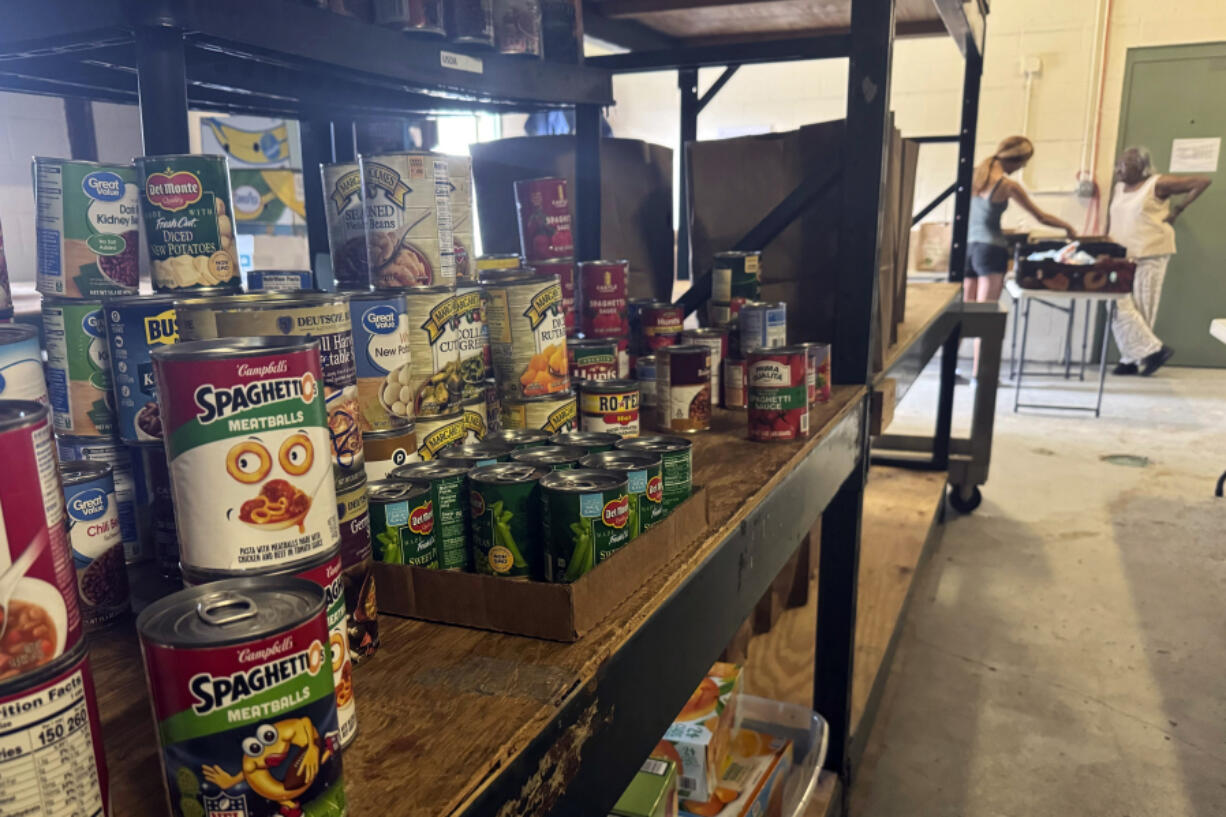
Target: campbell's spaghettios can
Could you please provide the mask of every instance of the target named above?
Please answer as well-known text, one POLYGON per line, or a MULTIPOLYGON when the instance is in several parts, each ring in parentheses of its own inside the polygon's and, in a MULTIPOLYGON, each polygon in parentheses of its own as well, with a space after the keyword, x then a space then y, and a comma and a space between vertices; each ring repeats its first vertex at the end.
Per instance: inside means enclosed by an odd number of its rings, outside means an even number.
POLYGON ((578 384, 580 425, 582 431, 605 432, 612 433, 622 437, 634 437, 640 433, 640 389, 637 381, 631 380, 614 379, 599 381, 583 381, 578 384))
POLYGON ((45 404, 49 401, 37 328, 26 324, 0 324, 0 400, 29 400, 45 404))
POLYGON ((446 158, 440 155, 417 151, 358 157, 362 172, 363 199, 366 203, 365 225, 371 285, 377 288, 401 288, 421 286, 455 286, 454 246, 450 207, 451 185, 446 158))
POLYGON ((448 39, 452 42, 490 47, 495 45, 492 6, 492 0, 455 0, 445 3, 445 20, 448 39))
POLYGON ((803 439, 809 436, 808 356, 804 346, 781 346, 750 351, 747 360, 747 380, 748 438, 757 441, 786 441, 803 439))
POLYGON ((530 267, 539 275, 557 275, 562 289, 562 305, 566 328, 568 337, 576 335, 578 331, 578 320, 576 312, 576 292, 575 263, 573 258, 564 258, 560 259, 544 259, 533 261, 530 267))
POLYGON ((744 358, 728 358, 723 361, 723 372, 721 385, 723 393, 723 407, 729 409, 746 409, 748 401, 746 363, 744 358))
POLYGON ((657 351, 657 421, 662 430, 683 433, 693 433, 709 429, 711 413, 711 355, 709 347, 697 345, 663 347, 657 351))
POLYGON ((630 333, 627 298, 628 261, 623 260, 598 260, 579 262, 579 291, 581 303, 581 328, 585 337, 628 338, 630 333))
POLYGON ((164 446, 160 443, 150 443, 133 448, 134 473, 137 498, 137 520, 142 539, 149 539, 148 543, 142 545, 143 551, 151 548, 160 573, 166 578, 177 578, 180 574, 178 533, 175 519, 171 479, 164 446))
POLYGON ((757 349, 784 346, 787 342, 787 319, 786 302, 747 302, 741 307, 738 317, 740 329, 740 348, 745 354, 757 349))
POLYGON ((663 493, 663 502, 665 515, 691 496, 693 466, 692 457, 693 441, 687 438, 670 435, 644 435, 639 437, 620 440, 616 447, 620 450, 651 453, 660 455, 662 465, 663 493))
POLYGON ((321 164, 326 220, 328 230, 330 256, 337 288, 341 290, 367 290, 371 283, 367 254, 365 227, 365 205, 362 194, 361 170, 357 162, 347 163, 321 164))
POLYGON ((3 647, 4 661, 0 679, 23 675, 67 653, 81 641, 82 621, 78 605, 77 577, 67 540, 64 502, 46 405, 25 401, 0 401, 0 462, 4 463, 5 477, 0 493, 0 521, 3 525, 4 545, 0 547, 0 570, 17 564, 21 578, 17 579, 6 605, 3 647))
POLYGON ((260 572, 306 561, 337 546, 339 539, 337 503, 317 341, 307 338, 258 337, 186 342, 153 351, 153 356, 165 429, 182 563, 185 567, 235 574, 260 572))
POLYGON ((574 582, 609 558, 633 539, 637 524, 631 517, 636 509, 629 496, 627 475, 623 472, 582 468, 554 471, 540 477, 541 531, 546 581, 555 582, 574 582))
POLYGON ((723 405, 722 379, 723 361, 729 354, 729 334, 726 329, 715 327, 705 327, 685 330, 681 333, 681 343, 689 345, 700 345, 708 347, 711 353, 711 387, 712 401, 719 405, 723 405))
POLYGON ((729 303, 735 298, 739 298, 750 301, 756 301, 760 299, 761 251, 725 251, 715 253, 712 274, 712 292, 711 301, 729 303))
POLYGON ((77 576, 77 584, 82 621, 86 629, 100 628, 122 617, 130 610, 129 588, 112 471, 107 463, 76 460, 61 463, 60 472, 64 492, 69 544, 77 576))
MULTIPOLYGON (((554 177, 514 181, 514 191, 518 216, 521 250, 524 259, 531 265, 535 262, 573 257, 574 248, 572 230, 572 218, 567 179, 554 177)), ((522 0, 506 0, 514 3, 522 0)))
POLYGON ((106 330, 111 375, 114 388, 118 435, 125 443, 136 444, 162 441, 162 429, 150 351, 154 348, 177 343, 178 335, 173 295, 108 298, 103 304, 101 313, 106 330))
POLYGON ((567 339, 567 350, 570 374, 575 381, 582 380, 596 381, 614 379, 618 378, 618 344, 616 339, 590 338, 588 339, 567 339))
POLYGON ((505 271, 483 282, 490 346, 494 372, 504 397, 514 399, 538 397, 568 391, 570 387, 566 346, 566 337, 560 285, 555 277, 538 275, 528 271, 505 271))
POLYGON ((90 665, 84 644, 80 644, 62 657, 27 673, 0 682, 0 734, 4 735, 6 777, 2 789, 5 814, 45 817, 107 817, 112 814, 100 719, 90 665))
POLYGON ((411 423, 411 407, 401 399, 401 393, 411 377, 411 333, 408 321, 406 298, 402 291, 379 291, 350 294, 349 306, 353 335, 358 399, 360 410, 360 423, 364 437, 369 431, 393 429, 411 423))
MULTIPOLYGON (((422 482, 429 486, 428 507, 432 515, 433 535, 437 549, 437 567, 444 570, 465 571, 472 569, 472 553, 469 546, 470 508, 467 475, 470 469, 465 466, 438 460, 413 463, 393 470, 390 481, 422 482)), ((385 513, 384 524, 408 524, 414 509, 405 507, 385 513)), ((418 533, 425 531, 424 507, 419 513, 418 533)), ((376 524, 374 530, 377 541, 382 542, 380 535, 385 529, 376 524)))
POLYGON ((341 754, 341 738, 324 589, 316 582, 285 575, 226 579, 176 592, 149 605, 136 619, 159 746, 169 814, 179 817, 216 813, 283 814, 289 805, 306 813, 346 814, 341 754))
POLYGON ((473 264, 474 240, 472 163, 471 156, 461 155, 447 155, 446 159, 450 186, 450 203, 454 252, 455 281, 475 284, 477 280, 473 264))
POLYGON ((831 350, 829 344, 812 342, 800 343, 806 350, 808 357, 809 373, 809 404, 811 408, 816 405, 829 402, 831 395, 831 350))
POLYGON ((416 429, 412 423, 407 426, 368 432, 363 437, 365 457, 365 470, 368 481, 384 479, 395 468, 408 463, 418 461, 416 429))
POLYGON ((416 34, 445 35, 443 0, 373 0, 373 17, 374 23, 403 31, 416 34))
POLYGON ((475 572, 501 577, 524 580, 543 577, 540 525, 541 502, 538 487, 539 480, 550 472, 522 462, 502 462, 480 467, 468 472, 470 507, 471 542, 475 572))
POLYGON ((575 430, 578 426, 577 401, 575 393, 570 391, 560 394, 522 400, 507 398, 501 402, 501 424, 504 429, 513 430, 538 430, 550 434, 575 430))
POLYGON ((101 301, 44 297, 41 305, 44 343, 46 350, 46 378, 55 431, 76 436, 111 437, 116 429, 108 346, 101 301))

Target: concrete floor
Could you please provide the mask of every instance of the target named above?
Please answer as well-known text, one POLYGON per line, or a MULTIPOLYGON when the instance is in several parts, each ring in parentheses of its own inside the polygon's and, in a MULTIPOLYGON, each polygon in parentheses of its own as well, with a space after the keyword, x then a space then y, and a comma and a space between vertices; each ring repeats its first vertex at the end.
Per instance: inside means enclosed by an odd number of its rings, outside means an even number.
MULTIPOLYGON (((866 756, 851 793, 854 817, 1060 817, 1226 816, 1226 501, 1211 498, 1213 484, 1226 465, 1226 371, 1168 368, 1152 379, 1109 377, 1103 415, 1011 412, 1012 390, 1001 387, 991 474, 980 509, 967 517, 953 514, 918 582, 866 756), (1119 453, 1149 458, 1145 468, 1111 464, 1102 457, 1119 453)), ((931 416, 936 381, 927 374, 908 396, 891 431, 925 427, 915 420, 931 416)), ((1093 400, 1093 386, 1046 379, 1039 388, 1043 401, 1093 400)), ((959 388, 959 414, 963 416, 968 389, 959 388)))

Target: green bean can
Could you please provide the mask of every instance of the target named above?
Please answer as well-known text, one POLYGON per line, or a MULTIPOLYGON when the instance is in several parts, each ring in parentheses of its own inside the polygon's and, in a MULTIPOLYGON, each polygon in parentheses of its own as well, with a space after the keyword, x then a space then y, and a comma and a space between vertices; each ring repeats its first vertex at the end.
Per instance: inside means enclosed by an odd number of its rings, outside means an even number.
POLYGON ((664 514, 668 514, 689 497, 692 491, 692 440, 682 437, 670 435, 644 435, 639 437, 620 440, 615 447, 619 450, 654 453, 660 456, 662 464, 662 491, 664 514))
POLYGON ((551 444, 573 446, 583 448, 589 453, 612 450, 618 441, 622 439, 620 435, 608 432, 590 431, 571 431, 553 435, 550 439, 551 444))
POLYGON ((438 550, 438 568, 443 570, 462 571, 471 570, 471 555, 468 542, 469 538, 467 479, 468 467, 439 460, 430 460, 411 463, 393 469, 388 478, 393 481, 423 481, 429 483, 436 546, 438 550))
POLYGON ((511 460, 525 463, 548 470, 564 470, 578 467, 579 460, 588 455, 586 449, 574 446, 554 445, 546 445, 521 449, 512 453, 511 460))
POLYGON ((509 462, 475 468, 469 475, 473 559, 477 573, 520 579, 540 578, 543 572, 540 527, 540 505, 538 482, 550 472, 525 463, 509 462))
POLYGON ((632 539, 631 514, 631 499, 628 493, 628 480, 625 474, 606 470, 580 468, 551 472, 540 480, 543 549, 545 556, 545 580, 555 582, 571 582, 575 581, 609 558, 632 539))
POLYGON ((659 524, 667 514, 663 502, 662 458, 654 452, 614 450, 586 455, 580 460, 579 467, 609 470, 625 474, 628 481, 627 489, 631 499, 631 538, 659 524))
POLYGON ((367 488, 372 536, 376 561, 435 569, 440 567, 434 509, 430 483, 425 481, 380 480, 369 484, 367 488))
POLYGON ((551 433, 538 429, 504 428, 489 435, 486 439, 507 443, 517 450, 548 445, 550 441, 551 433))

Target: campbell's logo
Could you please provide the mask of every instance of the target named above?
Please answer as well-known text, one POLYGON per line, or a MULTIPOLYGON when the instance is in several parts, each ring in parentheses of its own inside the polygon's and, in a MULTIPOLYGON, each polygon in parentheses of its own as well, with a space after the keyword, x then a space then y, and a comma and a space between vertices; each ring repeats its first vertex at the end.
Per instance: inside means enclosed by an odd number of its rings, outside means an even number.
POLYGON ((527 309, 523 312, 523 316, 528 319, 530 328, 535 330, 550 312, 557 313, 561 310, 562 297, 560 284, 554 283, 545 287, 536 293, 530 301, 527 309))
POLYGON ((146 343, 150 345, 171 345, 178 341, 177 323, 174 309, 172 308, 152 316, 144 317, 143 322, 146 343))
POLYGON ((648 500, 657 503, 662 502, 663 496, 663 480, 661 476, 657 475, 649 478, 647 484, 645 494, 648 500))
POLYGON ((188 687, 193 698, 192 710, 198 715, 204 715, 217 709, 231 706, 261 693, 284 685, 305 674, 316 676, 324 666, 331 667, 330 654, 318 640, 312 642, 307 649, 286 655, 285 650, 293 647, 293 636, 287 637, 261 650, 243 649, 237 655, 239 662, 258 661, 258 665, 227 675, 218 676, 208 672, 197 673, 189 679, 188 687))
POLYGON ((200 201, 203 194, 203 186, 198 176, 188 171, 179 171, 171 173, 168 168, 168 172, 156 172, 149 175, 145 183, 145 195, 150 202, 159 208, 173 212, 182 210, 200 201))
POLYGON ((473 517, 478 518, 484 515, 486 509, 484 497, 479 491, 470 491, 470 510, 473 517))
POLYGON ((67 504, 70 517, 75 521, 92 521, 99 518, 106 513, 108 506, 108 494, 99 488, 87 488, 71 496, 67 504))
POLYGON ((274 403, 298 399, 308 404, 313 401, 318 391, 317 383, 312 373, 308 372, 299 378, 292 377, 268 379, 240 385, 219 387, 209 383, 198 386, 194 394, 194 400, 197 407, 196 418, 203 425, 249 409, 274 403))
POLYGON ((345 173, 335 180, 334 185, 329 197, 337 213, 342 212, 361 191, 361 177, 358 170, 354 169, 345 173))
POLYGON ((360 323, 365 330, 372 334, 389 334, 397 330, 399 319, 399 314, 393 306, 385 304, 380 304, 368 308, 361 316, 360 323))
POLYGON ((602 521, 606 526, 621 529, 625 527, 629 519, 630 504, 628 495, 622 495, 616 499, 611 500, 604 505, 602 511, 602 521))
POLYGON ((414 533, 421 535, 428 535, 433 531, 434 523, 434 514, 432 500, 426 500, 423 504, 413 509, 409 514, 408 525, 409 529, 414 533))
POLYGON ((125 190, 125 181, 121 176, 111 171, 96 171, 88 174, 83 178, 82 183, 83 192, 91 199, 104 202, 114 202, 123 198, 125 190))

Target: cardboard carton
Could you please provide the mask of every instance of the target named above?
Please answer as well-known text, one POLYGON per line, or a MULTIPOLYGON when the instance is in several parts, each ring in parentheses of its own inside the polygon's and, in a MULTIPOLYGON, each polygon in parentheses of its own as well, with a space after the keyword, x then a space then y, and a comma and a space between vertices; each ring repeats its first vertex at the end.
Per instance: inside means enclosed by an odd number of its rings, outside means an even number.
POLYGON ((792 741, 742 729, 737 732, 732 740, 730 756, 723 774, 711 796, 704 800, 684 799, 681 804, 681 814, 687 817, 781 817, 783 800, 784 783, 792 765, 792 741))
POLYGON ((678 810, 677 775, 675 764, 671 761, 648 757, 610 813, 609 817, 676 817, 678 810))
POLYGON ((701 801, 708 799, 713 793, 726 764, 728 745, 733 732, 739 727, 738 702, 742 676, 741 666, 721 662, 713 665, 657 746, 653 756, 672 760, 677 764, 680 796, 701 801))

